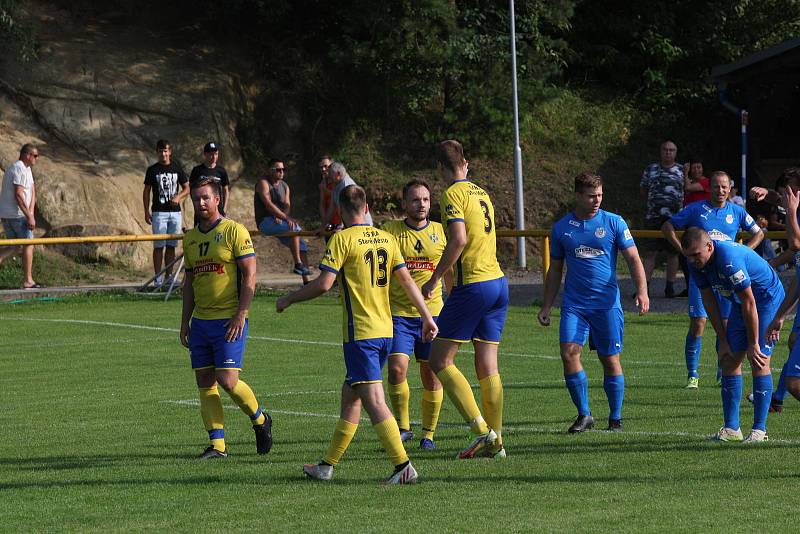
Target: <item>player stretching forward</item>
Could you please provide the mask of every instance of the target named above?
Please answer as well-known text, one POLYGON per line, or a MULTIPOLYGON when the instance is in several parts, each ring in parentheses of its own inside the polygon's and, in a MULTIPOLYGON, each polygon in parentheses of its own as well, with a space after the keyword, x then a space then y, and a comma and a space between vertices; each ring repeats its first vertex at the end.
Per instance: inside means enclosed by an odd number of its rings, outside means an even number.
MULTIPOLYGON (((743 208, 727 201, 731 186, 730 176, 722 171, 715 171, 710 178, 711 196, 709 200, 701 200, 688 205, 663 224, 662 231, 668 242, 680 252, 680 242, 674 230, 682 230, 691 226, 700 227, 707 231, 712 240, 735 241, 739 229, 750 231, 752 236, 747 243, 748 247, 755 249, 763 239, 764 234, 759 226, 743 208)), ((703 335, 707 320, 707 316, 699 290, 691 277, 688 279, 688 311, 690 323, 685 343, 685 359, 688 375, 686 389, 696 389, 700 386, 698 369, 703 335)), ((730 302, 714 290, 723 323, 726 324, 730 313, 730 302)))
POLYGON ((438 318, 440 335, 433 343, 429 363, 448 395, 476 436, 468 448, 458 455, 463 459, 481 456, 505 458, 502 437, 503 390, 498 368, 498 348, 505 321, 508 302, 508 285, 496 257, 496 242, 493 207, 490 198, 483 189, 467 180, 468 164, 464 157, 462 144, 454 140, 446 140, 437 145, 436 156, 441 175, 451 183, 440 199, 442 219, 446 224, 448 235, 447 245, 430 280, 423 285, 422 292, 426 298, 432 298, 445 274, 454 269, 454 286, 438 318), (482 405, 486 421, 478 407, 469 382, 453 362, 460 345, 472 340, 475 351, 475 370, 480 383, 482 405))
POLYGON ((180 339, 182 344, 190 349, 191 360, 200 394, 201 413, 211 444, 201 455, 202 459, 223 458, 228 456, 224 438, 224 421, 223 408, 217 384, 221 385, 244 413, 250 417, 256 437, 256 447, 259 454, 267 454, 272 447, 271 418, 260 406, 251 388, 239 379, 248 327, 247 312, 254 294, 256 279, 256 259, 250 235, 244 226, 221 216, 219 210, 221 192, 220 183, 209 178, 198 181, 191 186, 191 196, 199 223, 184 236, 185 271, 180 339))
POLYGON ((712 438, 721 441, 742 441, 743 436, 739 426, 739 408, 742 395, 741 365, 746 354, 752 368, 754 399, 754 420, 752 430, 744 441, 748 443, 767 440, 766 423, 773 386, 770 368, 770 357, 775 343, 767 338, 766 331, 784 297, 783 287, 774 269, 753 250, 740 244, 726 241, 713 241, 703 229, 690 226, 681 237, 682 250, 688 261, 691 275, 701 292, 704 305, 719 340, 719 356, 722 369, 722 395, 724 425, 712 438), (723 324, 719 309, 712 288, 732 302, 727 328, 723 324))
POLYGON ((625 222, 620 216, 600 209, 603 195, 603 182, 600 176, 585 172, 576 176, 574 184, 576 204, 574 212, 567 215, 555 224, 551 233, 551 264, 545 278, 543 304, 538 316, 539 323, 544 326, 550 326, 550 311, 559 290, 565 262, 567 267, 560 323, 560 350, 566 386, 578 412, 576 420, 568 429, 568 433, 578 433, 594 427, 594 421, 589 406, 587 377, 581 362, 581 350, 588 336, 591 350, 596 350, 604 371, 604 387, 609 406, 608 431, 622 431, 621 413, 624 395, 624 377, 620 362, 620 354, 623 347, 624 320, 616 277, 617 252, 621 250, 636 286, 635 301, 641 315, 649 311, 649 300, 644 269, 632 236, 625 222))
POLYGON ((357 429, 363 405, 395 469, 386 484, 404 484, 417 482, 417 472, 410 463, 400 438, 399 427, 385 403, 382 379, 382 368, 388 356, 392 341, 392 319, 389 299, 390 277, 404 288, 409 299, 421 315, 423 341, 430 341, 437 334, 437 328, 418 288, 409 274, 393 236, 366 223, 367 207, 365 191, 357 185, 349 185, 341 192, 339 200, 340 214, 346 229, 332 236, 320 265, 320 275, 312 283, 277 300, 276 309, 280 313, 292 304, 316 298, 329 290, 337 278, 342 292, 343 318, 343 348, 346 370, 346 376, 342 389, 340 417, 328 452, 319 464, 306 464, 303 469, 306 475, 316 480, 330 480, 335 467, 345 452, 357 429))
MULTIPOLYGON (((435 450, 433 436, 439 416, 443 395, 442 386, 428 365, 431 343, 422 340, 422 319, 399 284, 391 284, 390 291, 394 336, 388 366, 389 395, 400 430, 402 442, 414 438, 410 426, 409 404, 410 394, 407 377, 410 354, 414 354, 420 366, 420 374, 423 386, 421 410, 423 434, 419 447, 425 450, 435 450)), ((430 279, 441 257, 446 244, 446 238, 442 224, 428 220, 431 202, 430 186, 422 180, 413 180, 404 186, 402 194, 402 206, 406 215, 405 219, 386 222, 381 228, 395 236, 409 272, 417 285, 421 286, 430 279)), ((443 307, 441 286, 434 290, 433 297, 425 303, 435 319, 443 307)), ((452 288, 452 271, 445 274, 446 285, 452 288)))

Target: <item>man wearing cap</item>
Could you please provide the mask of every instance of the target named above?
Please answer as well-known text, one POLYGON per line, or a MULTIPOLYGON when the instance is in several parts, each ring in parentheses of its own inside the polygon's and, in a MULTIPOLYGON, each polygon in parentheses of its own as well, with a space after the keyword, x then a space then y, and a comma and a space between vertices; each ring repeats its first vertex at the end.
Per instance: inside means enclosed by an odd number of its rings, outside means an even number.
MULTIPOLYGON (((220 212, 224 217, 228 210, 228 204, 230 184, 227 172, 222 166, 218 164, 219 156, 219 145, 214 141, 210 141, 204 147, 204 162, 194 167, 191 172, 189 180, 190 188, 204 178, 211 178, 220 183, 222 191, 222 196, 220 208, 220 212)), ((195 216, 195 226, 197 223, 197 216, 195 216)))

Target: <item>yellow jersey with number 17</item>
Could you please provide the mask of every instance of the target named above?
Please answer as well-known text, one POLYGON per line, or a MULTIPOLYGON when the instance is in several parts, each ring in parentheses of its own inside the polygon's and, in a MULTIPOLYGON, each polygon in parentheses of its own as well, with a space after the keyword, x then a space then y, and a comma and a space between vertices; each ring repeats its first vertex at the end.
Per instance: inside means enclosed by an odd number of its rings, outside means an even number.
POLYGON ((453 222, 459 221, 465 224, 467 236, 467 243, 454 267, 454 284, 458 286, 497 279, 504 276, 496 257, 496 240, 493 205, 488 195, 482 188, 467 180, 454 181, 441 196, 440 204, 443 222, 446 226, 453 222))
POLYGON ((241 275, 236 261, 255 255, 253 244, 249 233, 244 226, 229 219, 222 218, 210 230, 203 232, 197 226, 186 233, 183 240, 185 270, 193 275, 192 287, 194 292, 195 305, 193 316, 199 319, 229 319, 238 312, 241 275))
MULTIPOLYGON (((392 220, 384 223, 381 228, 393 235, 397 240, 400 251, 404 258, 407 269, 418 287, 424 285, 430 279, 438 264, 446 245, 446 235, 441 224, 430 220, 421 228, 414 228, 406 224, 405 220, 392 220)), ((390 289, 392 316, 409 317, 420 317, 419 312, 412 304, 400 283, 392 283, 390 289)), ((442 285, 440 281, 434 290, 432 298, 425 300, 427 306, 433 316, 438 316, 443 306, 442 285)))
POLYGON ((393 271, 406 265, 394 237, 389 233, 369 225, 364 224, 351 226, 333 235, 329 241, 324 255, 318 268, 335 274, 339 283, 343 308, 343 341, 348 342, 376 338, 393 338, 393 326, 389 296, 389 290, 393 271))

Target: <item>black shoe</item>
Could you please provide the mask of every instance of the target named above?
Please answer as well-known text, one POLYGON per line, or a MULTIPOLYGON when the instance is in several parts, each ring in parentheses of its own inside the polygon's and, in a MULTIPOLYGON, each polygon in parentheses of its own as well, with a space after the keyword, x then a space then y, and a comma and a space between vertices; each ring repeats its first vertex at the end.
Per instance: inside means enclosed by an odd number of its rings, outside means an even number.
POLYGON ((605 430, 611 432, 618 432, 623 430, 622 420, 618 419, 609 419, 608 426, 605 430))
POLYGON ((228 455, 227 450, 223 451, 219 451, 212 446, 209 446, 199 457, 199 459, 204 459, 226 458, 228 455))
POLYGON ((271 416, 267 412, 263 412, 265 419, 264 423, 260 425, 253 425, 254 433, 255 431, 257 453, 262 455, 268 453, 271 449, 273 442, 271 430, 272 424, 271 416))
POLYGON ((579 415, 576 419, 574 423, 568 428, 568 433, 578 433, 583 432, 594 427, 594 418, 590 415, 579 415))

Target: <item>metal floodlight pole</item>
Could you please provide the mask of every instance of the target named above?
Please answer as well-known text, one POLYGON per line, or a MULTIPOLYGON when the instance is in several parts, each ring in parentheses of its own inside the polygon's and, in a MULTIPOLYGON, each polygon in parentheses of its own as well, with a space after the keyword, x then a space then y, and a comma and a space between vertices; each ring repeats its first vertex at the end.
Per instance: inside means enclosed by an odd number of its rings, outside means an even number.
MULTIPOLYGON (((514 0, 509 0, 511 44, 512 78, 513 106, 513 116, 515 136, 514 159, 515 186, 516 196, 515 214, 516 230, 525 230, 524 201, 522 167, 522 160, 520 144, 518 105, 517 75, 516 52, 515 21, 514 0)), ((526 268, 526 245, 524 237, 517 237, 517 264, 519 268, 526 268)))

